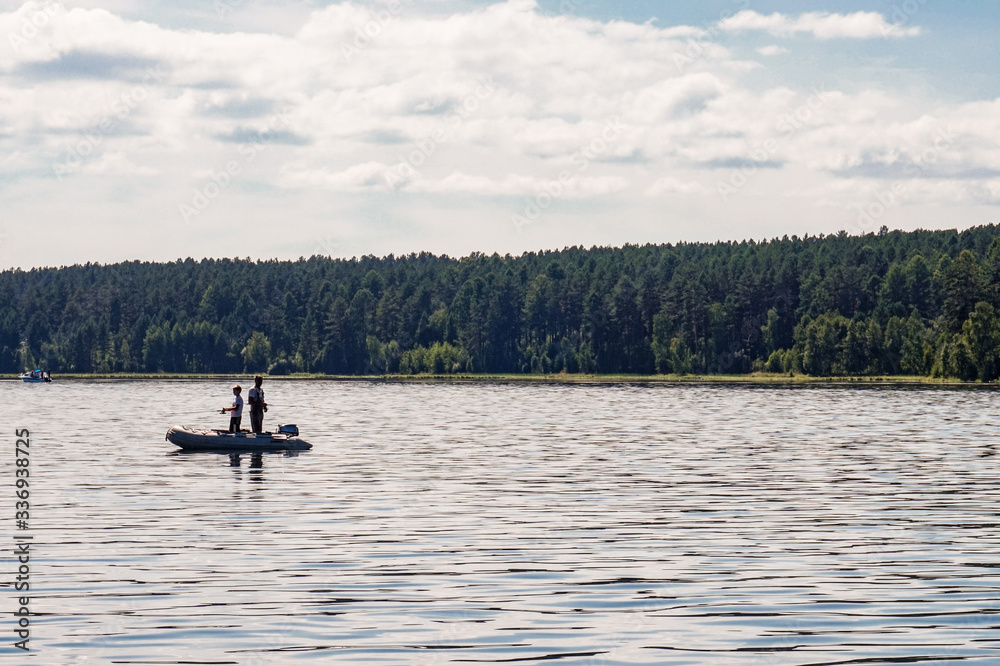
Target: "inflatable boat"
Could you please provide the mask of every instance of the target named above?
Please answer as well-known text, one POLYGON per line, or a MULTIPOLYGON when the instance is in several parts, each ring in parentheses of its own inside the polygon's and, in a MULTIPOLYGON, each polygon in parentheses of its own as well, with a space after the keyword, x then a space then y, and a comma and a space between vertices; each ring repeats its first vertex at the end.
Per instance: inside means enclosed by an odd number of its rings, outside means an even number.
POLYGON ((245 431, 234 433, 224 430, 198 429, 185 426, 173 426, 167 431, 166 440, 187 451, 244 452, 271 451, 302 451, 311 449, 312 445, 299 438, 298 428, 294 425, 281 425, 275 433, 268 432, 257 434, 245 431))

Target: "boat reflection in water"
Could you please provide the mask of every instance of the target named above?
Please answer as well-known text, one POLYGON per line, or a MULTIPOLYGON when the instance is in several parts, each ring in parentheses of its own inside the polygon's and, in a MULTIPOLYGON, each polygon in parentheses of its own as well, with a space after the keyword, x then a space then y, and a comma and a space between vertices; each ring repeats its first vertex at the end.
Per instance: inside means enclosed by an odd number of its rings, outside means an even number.
POLYGON ((248 450, 236 451, 229 449, 222 448, 215 450, 200 450, 196 451, 186 450, 178 450, 167 453, 167 457, 180 457, 191 458, 199 456, 227 456, 231 467, 241 467, 245 456, 249 456, 249 469, 261 469, 265 466, 263 457, 265 454, 286 458, 299 457, 301 452, 297 451, 258 451, 248 450))
MULTIPOLYGON (((250 452, 250 469, 263 469, 263 454, 260 452, 250 452)), ((241 453, 229 453, 230 467, 241 467, 241 453)))
MULTIPOLYGON (((300 452, 294 451, 271 452, 265 451, 233 451, 229 450, 207 451, 191 451, 179 450, 168 452, 167 457, 181 457, 187 460, 200 456, 211 459, 214 465, 225 461, 234 474, 236 479, 246 478, 250 482, 254 484, 262 484, 265 480, 265 456, 272 457, 291 458, 300 456, 300 452)), ((247 499, 238 497, 236 499, 247 499)))

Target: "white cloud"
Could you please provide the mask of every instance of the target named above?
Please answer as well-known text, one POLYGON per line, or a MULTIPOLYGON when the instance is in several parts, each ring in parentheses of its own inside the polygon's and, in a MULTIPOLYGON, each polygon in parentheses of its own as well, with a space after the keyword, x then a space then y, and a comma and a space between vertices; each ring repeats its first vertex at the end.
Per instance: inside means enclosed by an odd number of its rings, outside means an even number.
POLYGON ((766 56, 773 56, 780 55, 790 52, 786 48, 776 45, 769 45, 756 49, 757 53, 766 56))
POLYGON ((335 191, 358 191, 380 189, 384 190, 388 189, 388 182, 386 175, 389 171, 389 165, 374 161, 356 165, 341 171, 331 171, 324 169, 311 170, 287 166, 282 169, 278 182, 282 187, 291 188, 305 188, 318 187, 335 191))
POLYGON ((106 176, 154 176, 159 173, 157 169, 152 167, 136 165, 124 152, 106 152, 94 161, 84 163, 79 169, 79 173, 106 176))
POLYGON ((720 29, 730 32, 753 31, 763 31, 778 37, 788 37, 803 33, 811 35, 819 39, 860 39, 912 37, 921 34, 920 27, 906 27, 888 22, 882 14, 875 12, 857 12, 849 14, 838 14, 826 12, 808 12, 795 17, 780 13, 763 15, 751 10, 743 10, 719 23, 720 29))
POLYGON ((471 194, 485 196, 514 196, 527 194, 535 191, 540 184, 534 177, 511 174, 501 180, 497 180, 484 176, 464 174, 456 172, 439 181, 430 181, 422 180, 412 184, 408 189, 412 191, 443 194, 450 193, 471 194))
POLYGON ((494 179, 487 176, 466 174, 457 172, 439 180, 417 179, 406 186, 407 191, 440 194, 467 194, 492 197, 503 196, 531 196, 550 190, 559 192, 558 196, 572 199, 596 197, 620 193, 628 187, 629 183, 626 178, 609 176, 569 178, 566 182, 559 183, 557 179, 543 179, 531 176, 510 174, 502 179, 494 179))
MULTIPOLYGON (((439 251, 476 250, 477 230, 422 236, 417 220, 436 229, 461 204, 469 218, 505 229, 512 197, 535 197, 568 171, 561 198, 581 201, 577 220, 562 220, 551 210, 533 227, 566 244, 636 240, 637 228, 676 240, 687 219, 665 226, 660 196, 697 208, 689 222, 699 229, 743 214, 750 195, 763 206, 787 195, 825 204, 831 217, 898 177, 927 201, 969 206, 996 205, 1000 155, 1000 100, 960 104, 860 83, 850 92, 810 87, 782 77, 786 57, 769 62, 769 87, 745 73, 750 67, 700 28, 596 21, 577 16, 547 17, 531 2, 517 0, 446 14, 406 3, 365 40, 355 41, 375 15, 370 7, 344 2, 311 12, 299 29, 282 34, 175 29, 98 9, 71 9, 55 15, 19 50, 0 43, 0 180, 7 219, 32 219, 66 245, 67 262, 88 245, 93 225, 109 220, 168 228, 177 221, 178 203, 192 204, 193 190, 234 164, 238 172, 198 218, 200 225, 275 215, 309 240, 333 218, 357 231, 358 253, 423 249, 431 237, 439 251), (361 224, 372 208, 386 208, 401 246, 371 245, 382 238, 361 224), (715 186, 752 167, 753 174, 724 210, 715 186), (946 150, 928 159, 939 127, 955 133, 946 150), (75 201, 81 223, 71 231, 54 233, 70 216, 63 203, 75 201), (390 184, 386 172, 410 164, 413 173, 390 184), (79 162, 57 182, 52 167, 71 160, 79 162), (607 215, 629 222, 609 226, 607 215)), ((877 13, 783 15, 740 12, 719 28, 830 39, 914 36, 920 30, 892 25, 877 13)), ((39 6, 30 3, 0 16, 0 31, 17 29, 39 6)), ((799 232, 800 219, 787 211, 762 211, 758 218, 799 232)), ((172 256, 264 251, 229 247, 163 251, 172 256)), ((774 44, 757 49, 761 56, 781 55, 787 49, 774 44)), ((194 235, 169 243, 198 242, 194 235)), ((817 71, 812 81, 830 82, 817 71)))
POLYGON ((645 192, 647 196, 654 196, 680 194, 707 194, 710 190, 698 182, 692 181, 684 181, 672 176, 665 176, 655 181, 645 192))

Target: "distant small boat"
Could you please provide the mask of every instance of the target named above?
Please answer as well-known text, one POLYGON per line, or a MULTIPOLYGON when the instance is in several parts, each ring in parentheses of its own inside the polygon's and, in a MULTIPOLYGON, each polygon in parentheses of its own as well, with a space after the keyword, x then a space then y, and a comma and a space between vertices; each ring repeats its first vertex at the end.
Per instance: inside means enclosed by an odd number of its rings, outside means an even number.
POLYGON ((298 438, 299 431, 296 425, 281 425, 276 433, 265 433, 257 434, 244 431, 236 433, 223 430, 199 429, 183 426, 173 426, 167 431, 166 440, 187 451, 245 452, 268 451, 300 451, 312 449, 312 445, 298 438))
POLYGON ((53 381, 48 371, 36 370, 30 373, 23 373, 19 374, 19 378, 26 383, 47 383, 53 381))

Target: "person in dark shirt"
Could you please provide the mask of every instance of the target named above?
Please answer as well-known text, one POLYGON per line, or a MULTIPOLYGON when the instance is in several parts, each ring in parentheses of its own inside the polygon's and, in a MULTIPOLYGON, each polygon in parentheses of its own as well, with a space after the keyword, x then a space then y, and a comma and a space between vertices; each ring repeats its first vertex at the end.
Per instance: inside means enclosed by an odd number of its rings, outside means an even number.
POLYGON ((264 413, 267 411, 267 405, 264 399, 264 393, 262 387, 263 376, 255 376, 255 387, 251 389, 248 394, 248 398, 250 409, 251 428, 253 433, 262 433, 262 425, 264 413))

